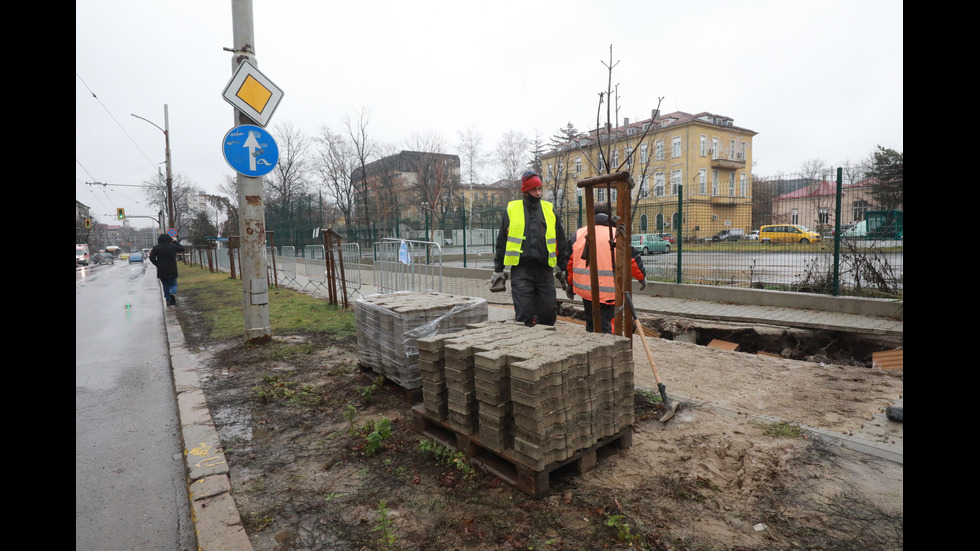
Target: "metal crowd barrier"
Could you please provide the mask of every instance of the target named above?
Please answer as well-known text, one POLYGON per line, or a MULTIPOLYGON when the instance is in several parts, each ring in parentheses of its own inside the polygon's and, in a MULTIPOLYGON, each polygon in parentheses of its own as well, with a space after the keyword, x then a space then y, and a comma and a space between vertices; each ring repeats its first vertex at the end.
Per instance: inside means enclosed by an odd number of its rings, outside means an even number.
POLYGON ((378 293, 389 293, 401 291, 427 291, 442 292, 442 249, 438 243, 427 241, 418 241, 386 238, 379 242, 374 243, 374 273, 375 287, 378 293))
POLYGON ((290 283, 298 285, 297 277, 296 258, 296 250, 295 246, 283 246, 278 257, 279 275, 282 284, 286 284, 290 283))
POLYGON ((314 290, 318 289, 326 285, 326 270, 325 249, 323 245, 308 245, 304 247, 304 255, 305 275, 308 281, 301 290, 303 290, 312 285, 314 290))

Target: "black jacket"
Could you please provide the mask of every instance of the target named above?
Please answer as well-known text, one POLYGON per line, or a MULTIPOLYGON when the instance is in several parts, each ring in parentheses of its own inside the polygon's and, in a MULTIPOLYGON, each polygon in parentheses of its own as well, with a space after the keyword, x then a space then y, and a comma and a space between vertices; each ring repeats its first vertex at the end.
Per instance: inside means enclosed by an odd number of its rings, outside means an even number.
MULTIPOLYGON (((531 201, 524 199, 523 203, 525 219, 525 239, 519 261, 520 265, 547 267, 549 255, 545 240, 545 220, 539 201, 531 201)), ((509 226, 509 217, 505 209, 503 214, 501 227, 497 237, 494 262, 494 272, 504 272, 504 257, 509 226)), ((569 258, 570 250, 561 219, 556 213, 556 246, 557 266, 563 270, 569 258)))
POLYGON ((173 279, 178 277, 177 258, 177 254, 183 252, 184 248, 177 243, 172 241, 169 235, 163 234, 151 251, 149 257, 150 262, 157 268, 157 277, 160 279, 173 279), (171 240, 168 244, 163 238, 171 240))

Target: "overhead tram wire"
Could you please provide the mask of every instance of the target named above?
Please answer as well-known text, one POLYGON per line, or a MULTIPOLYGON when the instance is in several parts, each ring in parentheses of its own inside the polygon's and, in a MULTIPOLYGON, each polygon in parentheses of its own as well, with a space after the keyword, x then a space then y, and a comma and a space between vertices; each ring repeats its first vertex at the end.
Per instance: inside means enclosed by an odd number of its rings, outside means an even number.
POLYGON ((127 137, 146 159, 150 163, 153 168, 157 168, 157 163, 154 163, 149 157, 138 145, 135 141, 123 127, 96 95, 80 76, 76 71, 76 77, 89 92, 95 100, 96 100, 106 113, 127 137))

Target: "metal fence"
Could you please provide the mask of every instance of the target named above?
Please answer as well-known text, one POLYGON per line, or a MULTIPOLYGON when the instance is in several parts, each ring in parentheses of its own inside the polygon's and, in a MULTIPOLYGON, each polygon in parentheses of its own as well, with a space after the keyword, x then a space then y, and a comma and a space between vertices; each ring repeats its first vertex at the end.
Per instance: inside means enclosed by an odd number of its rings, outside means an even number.
MULTIPOLYGON (((642 258, 650 281, 725 286, 825 294, 901 298, 904 291, 904 259, 903 232, 872 232, 870 215, 885 208, 876 202, 875 194, 854 185, 800 178, 757 185, 733 178, 717 183, 712 175, 697 176, 686 186, 677 181, 653 186, 633 205, 629 217, 632 236, 655 234, 668 240, 661 249, 650 248, 642 258), (758 230, 774 225, 814 230, 815 236, 784 241, 759 239, 758 230)), ((344 264, 348 283, 358 289, 361 255, 373 256, 376 291, 440 289, 442 265, 492 268, 493 250, 505 205, 482 206, 478 204, 431 219, 396 219, 389 223, 381 218, 367 227, 337 229, 344 241, 344 264)), ((323 284, 323 246, 282 247, 283 254, 277 257, 283 281, 295 280, 297 269, 303 270, 314 286, 323 284)), ((585 223, 584 200, 580 191, 553 203, 569 239, 585 223)), ((306 216, 281 219, 296 225, 313 224, 306 216)), ((598 189, 596 202, 613 200, 598 189)), ((291 230, 296 238, 317 234, 291 230)), ((901 215, 901 204, 891 210, 901 215)))
POLYGON ((427 291, 442 292, 442 247, 436 242, 398 239, 385 239, 374 244, 374 279, 377 292, 386 293, 401 291, 427 291))

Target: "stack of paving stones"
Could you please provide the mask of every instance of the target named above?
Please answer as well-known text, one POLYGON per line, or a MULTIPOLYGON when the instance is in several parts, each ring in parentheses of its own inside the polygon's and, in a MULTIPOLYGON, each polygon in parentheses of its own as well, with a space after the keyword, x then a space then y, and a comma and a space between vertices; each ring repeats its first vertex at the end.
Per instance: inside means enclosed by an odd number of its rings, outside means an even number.
POLYGON ((465 329, 467 325, 486 321, 488 317, 488 305, 486 300, 481 298, 430 292, 396 292, 396 293, 372 295, 358 299, 355 303, 355 319, 357 328, 358 360, 362 366, 369 368, 407 389, 413 390, 422 387, 422 379, 419 367, 419 354, 416 342, 420 338, 454 333, 465 329))
POLYGON ((469 436, 488 449, 540 472, 548 464, 563 461, 633 425, 634 389, 632 347, 629 339, 615 335, 588 333, 579 325, 537 326, 529 328, 519 322, 487 322, 469 325, 464 331, 418 339, 419 367, 422 378, 423 413, 431 419, 445 423, 455 432, 469 436))

